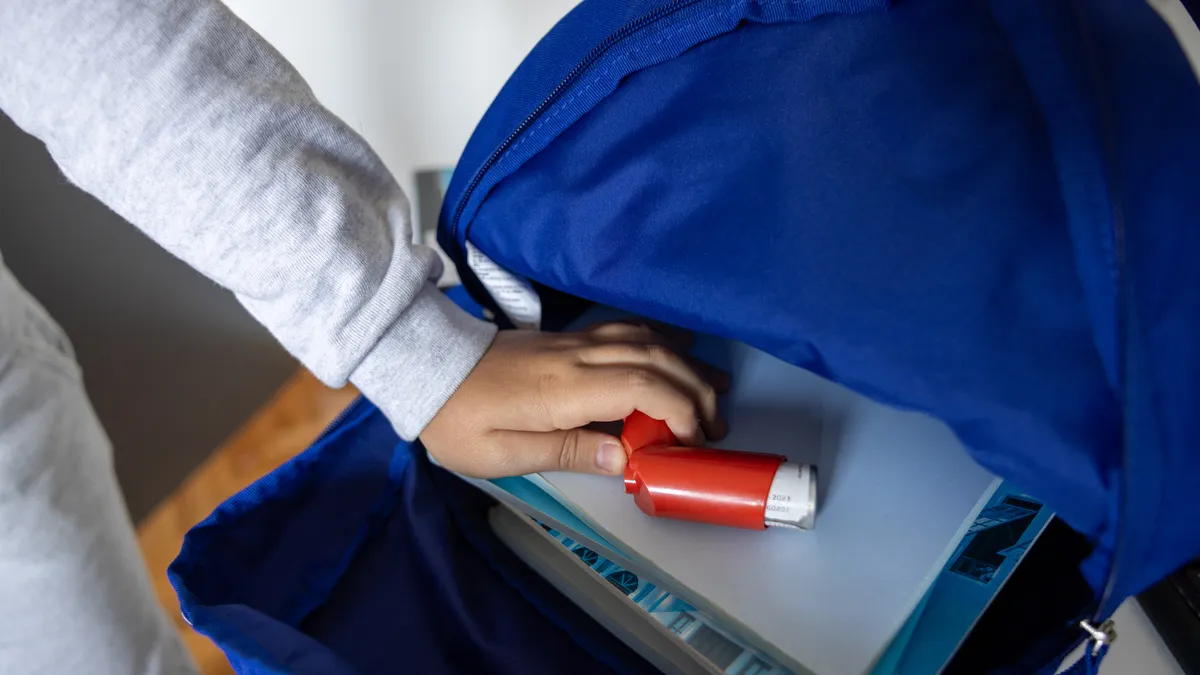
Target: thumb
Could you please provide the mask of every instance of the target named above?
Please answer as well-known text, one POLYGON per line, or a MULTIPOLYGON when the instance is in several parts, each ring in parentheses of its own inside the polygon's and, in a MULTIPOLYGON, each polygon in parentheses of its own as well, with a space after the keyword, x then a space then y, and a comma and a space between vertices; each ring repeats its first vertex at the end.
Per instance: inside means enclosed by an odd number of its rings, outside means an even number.
POLYGON ((547 432, 526 432, 510 431, 494 432, 502 454, 506 459, 503 466, 509 475, 520 475, 545 471, 565 471, 606 475, 619 475, 623 473, 627 458, 623 447, 617 437, 598 431, 580 428, 547 432))

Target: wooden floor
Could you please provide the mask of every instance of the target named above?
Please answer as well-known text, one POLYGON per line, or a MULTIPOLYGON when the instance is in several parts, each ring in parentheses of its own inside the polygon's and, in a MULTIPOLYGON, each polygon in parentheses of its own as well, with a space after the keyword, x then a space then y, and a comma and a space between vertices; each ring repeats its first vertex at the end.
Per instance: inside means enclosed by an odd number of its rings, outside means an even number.
POLYGON ((143 556, 152 576, 159 600, 174 622, 204 675, 227 675, 233 672, 223 654, 206 638, 193 631, 182 619, 174 592, 166 578, 165 569, 178 553, 185 533, 224 500, 303 450, 357 394, 353 389, 329 390, 305 371, 292 378, 252 419, 188 477, 184 483, 140 524, 138 531, 143 556))

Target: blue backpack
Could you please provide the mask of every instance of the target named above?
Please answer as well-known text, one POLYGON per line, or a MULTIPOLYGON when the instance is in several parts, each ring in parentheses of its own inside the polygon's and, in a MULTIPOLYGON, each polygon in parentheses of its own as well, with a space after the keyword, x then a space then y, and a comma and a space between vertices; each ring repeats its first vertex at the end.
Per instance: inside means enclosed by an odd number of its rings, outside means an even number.
MULTIPOLYGON (((738 339, 888 404, 927 412, 949 423, 978 462, 1053 507, 1082 543, 1066 571, 1081 587, 996 667, 1022 673, 1047 668, 1081 637, 1079 621, 1099 625, 1120 603, 1200 553, 1200 267, 1200 86, 1170 31, 1143 0, 912 0, 891 6, 883 0, 585 0, 533 49, 479 124, 455 172, 442 213, 439 241, 456 263, 468 291, 504 326, 529 320, 487 292, 497 269, 537 296, 542 328, 558 330, 594 301, 699 331, 738 339)), ((374 673, 411 663, 413 672, 558 672, 566 667, 637 672, 650 668, 520 565, 486 530, 481 498, 394 437, 374 407, 361 403, 307 453, 225 505, 190 535, 171 573, 188 618, 222 645, 245 673, 374 673)))

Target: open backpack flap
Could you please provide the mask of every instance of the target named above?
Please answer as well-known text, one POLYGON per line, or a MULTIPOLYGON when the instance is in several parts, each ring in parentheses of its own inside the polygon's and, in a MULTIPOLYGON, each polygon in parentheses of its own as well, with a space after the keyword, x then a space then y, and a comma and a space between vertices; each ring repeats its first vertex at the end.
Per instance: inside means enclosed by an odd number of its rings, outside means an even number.
POLYGON ((1109 617, 1121 602, 1200 553, 1200 339, 1200 86, 1170 31, 1142 0, 1096 0, 1050 3, 1033 0, 851 0, 585 0, 534 48, 481 121, 455 172, 442 213, 439 238, 475 297, 512 324, 562 327, 588 300, 747 343, 891 405, 928 412, 948 423, 981 464, 1047 503, 1089 543, 1079 571, 1091 592, 1019 660, 1021 673, 1046 664, 1109 617))
MULTIPOLYGON (((307 450, 222 504, 186 535, 180 554, 167 571, 187 622, 218 645, 241 675, 364 675, 372 673, 626 673, 649 674, 657 671, 529 568, 493 534, 486 517, 494 502, 474 487, 431 463, 420 445, 401 441, 381 411, 363 398, 350 406, 307 450)), ((446 292, 455 302, 480 316, 482 311, 458 288, 446 292)))

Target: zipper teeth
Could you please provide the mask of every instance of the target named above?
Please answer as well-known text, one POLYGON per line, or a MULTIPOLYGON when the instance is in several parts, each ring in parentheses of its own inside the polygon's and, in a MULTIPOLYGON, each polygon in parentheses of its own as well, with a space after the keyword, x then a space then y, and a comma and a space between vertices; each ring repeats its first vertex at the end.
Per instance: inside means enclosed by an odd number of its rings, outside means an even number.
POLYGON ((568 73, 536 107, 506 138, 493 152, 475 174, 457 205, 452 221, 451 233, 457 237, 459 222, 467 204, 487 173, 499 160, 516 139, 528 129, 536 119, 542 115, 580 75, 590 67, 599 57, 616 43, 644 27, 676 11, 686 5, 695 3, 700 0, 672 0, 671 2, 637 18, 609 35, 572 68, 568 73))
MULTIPOLYGON (((1128 553, 1123 550, 1122 543, 1127 527, 1126 520, 1128 505, 1130 440, 1128 430, 1129 408, 1132 397, 1130 378, 1131 366, 1128 353, 1130 323, 1129 308, 1132 298, 1126 298, 1126 234, 1119 186, 1113 186, 1118 177, 1113 168, 1115 155, 1112 120, 1102 104, 1098 124, 1109 214, 1112 218, 1113 254, 1113 267, 1116 313, 1116 356, 1117 390, 1124 419, 1121 434, 1121 485, 1112 564, 1092 617, 1094 624, 1099 625, 1109 618, 1115 608, 1107 607, 1114 593, 1119 570, 1128 553)), ((1072 18, 1079 33, 1093 82, 1101 99, 1107 98, 1106 82, 1095 59, 1096 50, 1084 10, 1079 2, 1072 2, 1071 7, 1072 18)))

